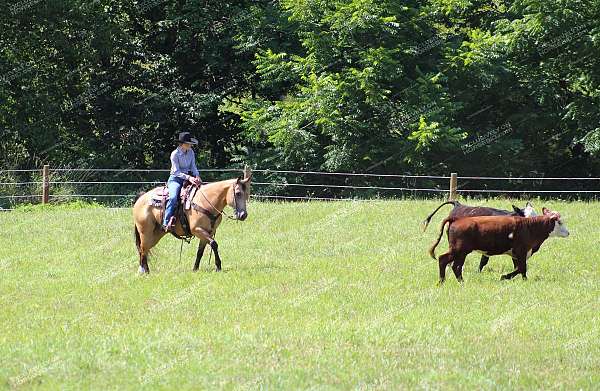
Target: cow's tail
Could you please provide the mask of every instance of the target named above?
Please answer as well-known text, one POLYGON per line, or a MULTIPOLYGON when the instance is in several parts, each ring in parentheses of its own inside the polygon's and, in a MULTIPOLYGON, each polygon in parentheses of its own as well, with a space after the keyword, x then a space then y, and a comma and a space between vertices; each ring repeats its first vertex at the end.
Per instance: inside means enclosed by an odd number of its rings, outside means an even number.
POLYGON ((435 253, 435 249, 439 243, 443 234, 445 224, 449 222, 451 223, 452 222, 452 218, 450 217, 446 217, 442 222, 441 226, 440 227, 440 231, 437 240, 434 242, 429 250, 429 255, 435 260, 437 260, 435 253))
POLYGON ((438 206, 421 224, 422 230, 424 232, 428 226, 432 218, 437 211, 442 207, 449 204, 453 205, 453 208, 461 204, 457 201, 447 201, 438 206))

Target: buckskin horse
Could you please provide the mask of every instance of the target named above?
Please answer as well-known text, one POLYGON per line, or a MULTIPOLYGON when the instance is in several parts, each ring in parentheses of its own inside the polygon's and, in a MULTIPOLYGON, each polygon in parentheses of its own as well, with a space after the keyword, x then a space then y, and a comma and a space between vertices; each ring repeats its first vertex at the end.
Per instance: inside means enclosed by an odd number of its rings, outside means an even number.
MULTIPOLYGON (((206 245, 209 244, 215 255, 215 263, 217 272, 221 270, 221 260, 218 250, 218 245, 214 238, 217 229, 221 222, 224 215, 233 219, 242 221, 246 219, 248 215, 246 207, 250 192, 251 173, 246 170, 243 177, 206 184, 190 192, 191 196, 184 206, 180 200, 179 208, 184 209, 178 215, 173 234, 177 237, 195 236, 200 240, 193 270, 197 272, 206 245), (227 205, 235 209, 232 218, 223 211, 227 205)), ((162 196, 163 188, 159 187, 138 196, 133 207, 135 241, 139 257, 139 273, 149 273, 148 258, 151 249, 167 234, 161 227, 162 215, 162 208, 156 202, 157 195, 162 196)))

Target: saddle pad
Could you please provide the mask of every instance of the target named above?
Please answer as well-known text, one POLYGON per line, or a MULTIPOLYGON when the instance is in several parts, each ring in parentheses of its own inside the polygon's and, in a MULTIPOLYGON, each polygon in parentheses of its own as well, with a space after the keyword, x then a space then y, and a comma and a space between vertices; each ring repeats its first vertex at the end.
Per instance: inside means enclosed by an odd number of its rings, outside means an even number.
POLYGON ((160 186, 150 191, 149 204, 155 206, 160 206, 162 202, 163 196, 164 194, 164 197, 168 197, 168 188, 160 186))
MULTIPOLYGON (((161 206, 163 198, 168 198, 169 192, 167 187, 160 186, 155 188, 150 191, 150 195, 149 204, 155 206, 161 206)), ((185 209, 188 210, 190 209, 190 202, 195 194, 197 187, 188 185, 181 190, 180 200, 186 200, 185 205, 185 209)))

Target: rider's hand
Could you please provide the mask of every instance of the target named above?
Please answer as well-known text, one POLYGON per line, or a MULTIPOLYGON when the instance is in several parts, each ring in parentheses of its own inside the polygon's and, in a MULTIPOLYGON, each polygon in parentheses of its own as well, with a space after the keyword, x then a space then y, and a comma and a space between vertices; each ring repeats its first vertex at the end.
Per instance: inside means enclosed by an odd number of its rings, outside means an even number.
POLYGON ((189 179, 191 183, 197 186, 199 186, 201 185, 201 181, 199 177, 192 177, 189 179))

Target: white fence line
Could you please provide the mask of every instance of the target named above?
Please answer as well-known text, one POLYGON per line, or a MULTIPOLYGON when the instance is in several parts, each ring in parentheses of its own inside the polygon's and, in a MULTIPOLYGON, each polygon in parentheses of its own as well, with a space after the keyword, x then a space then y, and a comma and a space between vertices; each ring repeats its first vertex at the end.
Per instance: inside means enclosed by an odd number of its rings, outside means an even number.
MULTIPOLYGON (((600 181, 599 177, 501 177, 469 176, 459 177, 454 173, 450 176, 418 175, 334 172, 257 169, 252 171, 261 174, 288 174, 374 178, 383 179, 387 178, 440 180, 450 179, 449 188, 445 186, 430 188, 416 187, 377 186, 340 184, 287 182, 253 182, 252 186, 271 186, 275 188, 300 188, 362 190, 432 193, 449 193, 452 198, 456 193, 469 194, 488 194, 493 193, 516 194, 600 194, 600 189, 572 190, 550 190, 542 189, 538 190, 514 189, 461 189, 457 184, 457 179, 472 181, 507 181, 512 185, 521 181, 536 181, 538 186, 545 181, 593 181, 600 181)), ((61 168, 51 169, 46 165, 43 170, 30 169, 24 170, 0 170, 0 174, 10 172, 21 173, 42 172, 42 181, 16 182, 0 182, 0 190, 5 186, 15 186, 42 185, 43 194, 17 195, 0 195, 0 199, 42 199, 43 203, 49 199, 90 198, 132 198, 137 194, 88 194, 84 192, 80 194, 50 194, 50 185, 155 185, 165 184, 165 180, 145 181, 101 181, 49 180, 52 172, 144 173, 168 173, 169 169, 119 169, 61 168)), ((325 196, 265 194, 253 194, 252 198, 263 199, 300 200, 326 200, 330 201, 351 200, 359 200, 342 195, 338 198, 325 196)), ((205 169, 201 173, 209 173, 242 172, 242 169, 230 168, 226 169, 205 169)))
MULTIPOLYGON (((343 172, 330 172, 310 171, 288 170, 256 169, 251 170, 256 173, 275 173, 288 174, 311 175, 334 176, 353 176, 366 177, 389 178, 430 179, 450 179, 450 176, 421 175, 401 174, 387 174, 365 173, 343 172)), ((461 176, 460 179, 473 180, 507 180, 511 181, 530 180, 542 181, 547 180, 567 180, 588 181, 586 180, 600 181, 600 177, 498 177, 476 176, 461 176)), ((108 168, 52 168, 50 172, 138 172, 169 172, 169 169, 132 169, 128 168, 124 169, 108 168)), ((213 169, 204 169, 200 172, 241 172, 242 168, 213 169)), ((41 172, 41 169, 2 169, 0 173, 23 172, 41 172)))

